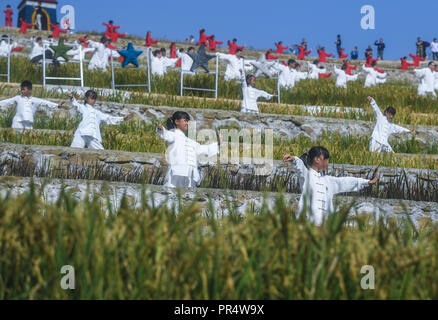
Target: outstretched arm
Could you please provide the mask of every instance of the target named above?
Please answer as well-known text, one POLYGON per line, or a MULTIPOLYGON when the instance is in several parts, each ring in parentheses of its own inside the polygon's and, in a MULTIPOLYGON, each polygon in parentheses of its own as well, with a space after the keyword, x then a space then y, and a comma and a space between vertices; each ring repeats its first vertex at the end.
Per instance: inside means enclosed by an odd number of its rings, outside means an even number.
POLYGON ((370 103, 373 110, 374 114, 376 118, 383 117, 383 115, 375 100, 371 97, 368 97, 368 99, 370 103))
POLYGON ((156 132, 160 138, 161 138, 167 142, 169 143, 173 143, 175 140, 175 133, 171 131, 167 130, 160 124, 157 127, 156 132))
POLYGON ((18 97, 12 97, 14 98, 7 99, 0 101, 0 107, 3 107, 11 105, 15 103, 16 103, 16 98, 18 97))

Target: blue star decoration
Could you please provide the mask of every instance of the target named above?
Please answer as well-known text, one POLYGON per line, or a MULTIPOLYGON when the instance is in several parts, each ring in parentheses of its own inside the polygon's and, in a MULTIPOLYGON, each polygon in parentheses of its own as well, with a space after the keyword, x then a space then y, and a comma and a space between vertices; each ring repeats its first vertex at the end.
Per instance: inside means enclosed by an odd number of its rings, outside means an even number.
POLYGON ((124 69, 130 62, 138 68, 139 67, 138 58, 138 57, 144 52, 135 50, 133 43, 129 43, 127 47, 127 50, 120 50, 119 53, 124 59, 122 66, 124 69))

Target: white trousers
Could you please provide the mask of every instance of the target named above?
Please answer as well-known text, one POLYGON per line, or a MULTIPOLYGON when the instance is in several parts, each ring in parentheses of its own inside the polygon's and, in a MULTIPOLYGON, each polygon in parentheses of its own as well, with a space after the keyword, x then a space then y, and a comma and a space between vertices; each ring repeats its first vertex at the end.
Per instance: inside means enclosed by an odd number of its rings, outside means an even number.
POLYGON ((165 187, 174 188, 194 188, 198 186, 196 182, 194 181, 193 176, 193 170, 189 170, 189 176, 181 176, 173 175, 171 170, 169 167, 165 178, 164 185, 165 187))
POLYGON ((394 153, 393 148, 392 150, 391 146, 382 144, 372 138, 370 142, 370 152, 375 152, 382 153, 386 152, 390 153, 394 153))
POLYGON ((13 119, 12 126, 13 129, 26 129, 30 130, 33 129, 33 123, 29 121, 19 121, 15 119, 13 119))
POLYGON ((89 136, 80 136, 82 135, 75 134, 73 141, 71 145, 71 148, 87 148, 97 150, 104 150, 104 148, 101 142, 93 137, 89 136))
POLYGON ((248 109, 244 107, 242 107, 241 110, 242 113, 248 113, 257 114, 259 113, 258 110, 248 109))

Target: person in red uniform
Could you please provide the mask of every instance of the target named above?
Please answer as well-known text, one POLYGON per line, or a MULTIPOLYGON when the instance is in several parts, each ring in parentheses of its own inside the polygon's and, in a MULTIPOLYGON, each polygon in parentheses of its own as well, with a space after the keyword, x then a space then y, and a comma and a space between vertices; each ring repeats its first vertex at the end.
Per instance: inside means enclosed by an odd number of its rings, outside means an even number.
POLYGON ((348 57, 348 54, 344 54, 345 49, 343 48, 342 47, 339 51, 339 57, 340 59, 344 59, 348 57))
POLYGON ((58 22, 55 24, 57 25, 51 24, 50 25, 53 30, 52 33, 53 38, 57 39, 59 38, 59 34, 62 33, 64 34, 68 32, 67 30, 64 30, 60 28, 60 23, 58 22))
MULTIPOLYGON (((170 58, 173 59, 178 58, 177 54, 176 53, 176 49, 175 42, 172 42, 170 46, 170 58)), ((181 57, 177 62, 175 66, 177 67, 181 67, 181 57)))
POLYGON ((12 21, 13 10, 12 10, 10 5, 7 5, 6 8, 6 10, 4 10, 5 16, 5 26, 7 27, 11 27, 13 26, 12 21))
POLYGON ((270 48, 266 53, 266 59, 269 60, 274 60, 278 59, 278 56, 274 56, 270 53, 272 53, 272 51, 270 48))
POLYGON ((276 48, 277 46, 276 54, 284 54, 284 52, 283 51, 288 49, 290 47, 286 46, 287 47, 282 46, 282 41, 277 42, 279 43, 275 43, 276 48))
POLYGON ((327 61, 326 57, 331 57, 332 55, 333 54, 329 54, 325 52, 325 47, 321 47, 323 48, 317 50, 319 57, 319 62, 322 63, 326 63, 327 61))
POLYGON ((299 52, 298 56, 298 60, 304 60, 306 55, 309 55, 310 54, 312 50, 306 51, 304 47, 301 45, 299 46, 298 47, 299 52))
POLYGON ((112 33, 110 38, 112 43, 117 43, 119 38, 125 37, 127 34, 125 33, 121 34, 123 33, 119 33, 116 31, 112 33))
POLYGON ((206 48, 208 45, 208 37, 205 33, 205 29, 201 29, 200 32, 200 39, 198 43, 198 47, 199 46, 202 44, 204 44, 206 48))
POLYGON ((216 51, 216 45, 219 44, 219 45, 224 43, 221 41, 216 41, 215 39, 215 35, 212 35, 208 37, 209 49, 211 51, 216 51))
POLYGON ((109 23, 101 23, 107 27, 107 28, 105 32, 105 37, 109 39, 111 39, 111 37, 112 33, 117 32, 115 31, 121 27, 113 25, 113 21, 111 20, 110 19, 109 23))
POLYGON ((401 62, 401 70, 409 70, 409 66, 414 66, 414 64, 410 63, 407 61, 407 57, 405 56, 406 57, 400 58, 401 62))
MULTIPOLYGON (((116 47, 111 44, 112 43, 108 41, 106 45, 107 48, 110 49, 118 51, 122 49, 116 47)), ((123 64, 124 58, 121 54, 119 57, 119 62, 123 64)), ((111 54, 109 57, 109 60, 111 60, 111 54)))
POLYGON ((420 66, 420 62, 426 60, 426 57, 422 58, 416 55, 410 54, 409 55, 413 60, 413 64, 415 67, 419 67, 420 66))
POLYGON ((366 60, 366 67, 372 67, 373 62, 377 62, 379 60, 378 58, 374 59, 372 57, 372 53, 368 54, 367 53, 366 60))
POLYGON ((357 68, 357 66, 349 65, 349 60, 343 60, 343 64, 348 68, 345 71, 345 73, 349 75, 353 75, 352 72, 352 70, 356 70, 357 68))
POLYGON ((237 49, 242 50, 244 49, 244 46, 239 46, 236 44, 237 40, 235 37, 231 43, 228 39, 229 52, 227 53, 232 54, 234 55, 237 49))
POLYGON ((20 27, 20 33, 25 34, 27 33, 27 29, 33 26, 35 26, 31 23, 26 23, 21 17, 20 19, 21 24, 20 27))
POLYGON ((146 42, 145 46, 148 47, 152 47, 153 45, 158 43, 158 40, 153 40, 151 36, 151 33, 152 32, 148 31, 146 37, 146 42))

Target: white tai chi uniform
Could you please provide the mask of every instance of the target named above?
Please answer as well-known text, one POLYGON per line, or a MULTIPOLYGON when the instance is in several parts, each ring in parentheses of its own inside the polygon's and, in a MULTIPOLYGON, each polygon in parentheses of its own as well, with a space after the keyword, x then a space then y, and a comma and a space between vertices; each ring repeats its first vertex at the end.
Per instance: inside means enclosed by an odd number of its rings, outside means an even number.
POLYGON ((244 74, 243 73, 242 80, 242 87, 243 99, 242 101, 241 112, 252 113, 258 113, 257 98, 262 97, 266 99, 270 99, 274 96, 264 91, 254 88, 251 86, 247 85, 246 79, 244 74))
POLYGON ((7 57, 9 53, 10 54, 13 49, 17 47, 17 43, 15 42, 8 44, 8 41, 4 40, 3 39, 0 43, 0 57, 7 57))
POLYGON ((116 117, 105 114, 96 109, 92 106, 87 104, 82 104, 78 102, 74 99, 72 99, 72 105, 78 109, 82 116, 82 120, 78 128, 75 133, 71 148, 83 148, 87 147, 91 149, 103 150, 102 139, 100 129, 100 125, 101 123, 113 125, 118 125, 123 121, 124 117, 116 117))
POLYGON ((42 105, 46 105, 52 109, 56 108, 59 104, 45 100, 33 97, 28 98, 22 95, 18 95, 18 96, 8 99, 0 101, 0 107, 16 104, 16 113, 13 119, 12 126, 13 129, 32 129, 34 120, 34 114, 38 108, 42 105))
POLYGON ((394 152, 388 141, 389 137, 393 134, 402 134, 409 133, 410 130, 389 122, 386 116, 384 116, 376 103, 374 99, 370 102, 373 109, 374 114, 376 118, 376 125, 372 134, 370 145, 370 152, 380 152, 378 153, 387 152, 394 152))
POLYGON ((176 54, 181 60, 181 69, 184 73, 185 74, 191 75, 195 75, 195 73, 190 71, 191 68, 193 64, 193 60, 188 54, 184 52, 180 52, 178 49, 176 52, 176 54))
POLYGON ((367 74, 364 86, 365 88, 375 86, 379 84, 385 83, 387 79, 387 74, 385 73, 381 73, 377 71, 373 68, 367 67, 364 64, 363 69, 367 74))
POLYGON ((424 68, 422 69, 416 69, 414 70, 416 77, 420 79, 420 83, 418 87, 418 95, 423 96, 425 96, 429 94, 435 97, 436 97, 435 88, 435 76, 433 71, 429 68, 424 68))
POLYGON ((168 130, 164 129, 161 131, 157 129, 157 134, 168 143, 168 148, 166 152, 166 158, 168 163, 168 167, 164 182, 164 186, 174 188, 190 188, 197 187, 201 180, 198 168, 198 157, 201 155, 206 155, 209 159, 219 153, 219 148, 217 143, 213 143, 208 145, 202 145, 195 141, 189 138, 179 129, 168 130))
MULTIPOLYGON (((94 53, 89 63, 88 68, 90 70, 95 70, 99 69, 103 72, 107 72, 107 68, 109 65, 109 58, 111 55, 111 50, 109 49, 102 43, 89 40, 89 47, 93 49, 95 49, 94 53)), ((116 58, 116 56, 114 53, 113 57, 116 58)))
POLYGON ((319 74, 324 73, 326 73, 326 69, 324 68, 320 68, 314 64, 307 62, 308 64, 308 70, 309 68, 308 74, 308 78, 311 79, 315 79, 315 80, 319 79, 319 74))
POLYGON ((343 88, 347 88, 347 82, 350 81, 355 81, 358 79, 358 75, 357 74, 352 76, 353 75, 348 75, 344 70, 340 69, 338 69, 335 65, 334 70, 335 74, 337 75, 336 86, 337 87, 343 88))
POLYGON ((357 192, 366 187, 369 186, 369 180, 360 178, 348 177, 342 177, 324 176, 311 168, 307 169, 301 159, 296 157, 292 164, 295 168, 300 177, 305 177, 302 189, 302 194, 300 198, 297 212, 301 214, 306 207, 306 214, 312 222, 318 225, 322 224, 323 218, 335 211, 333 200, 334 195, 341 193, 353 192, 357 192))
POLYGON ((231 54, 216 53, 220 60, 222 60, 226 62, 226 69, 224 77, 225 81, 238 80, 241 78, 240 69, 244 69, 243 59, 231 54))

